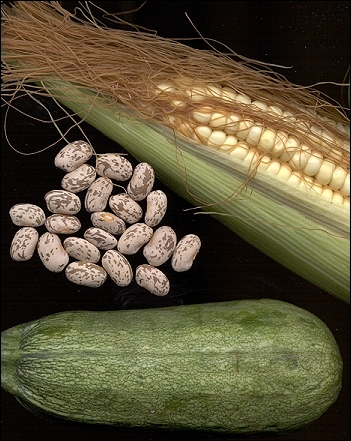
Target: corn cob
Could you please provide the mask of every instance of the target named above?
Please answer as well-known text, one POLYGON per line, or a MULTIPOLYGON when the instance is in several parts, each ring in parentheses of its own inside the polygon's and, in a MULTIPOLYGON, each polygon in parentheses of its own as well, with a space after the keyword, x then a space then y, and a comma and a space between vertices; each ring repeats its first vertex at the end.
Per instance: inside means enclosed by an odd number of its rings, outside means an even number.
POLYGON ((286 179, 292 186, 300 186, 305 190, 315 192, 328 201, 349 207, 350 201, 349 142, 333 139, 331 134, 323 126, 324 122, 334 125, 349 137, 349 127, 345 124, 315 115, 320 121, 320 125, 310 124, 304 120, 304 114, 314 113, 307 109, 301 110, 301 116, 297 117, 291 113, 273 104, 273 98, 270 105, 263 101, 253 100, 245 94, 237 92, 231 88, 217 84, 199 86, 181 77, 172 83, 158 85, 159 91, 166 95, 168 101, 172 107, 165 123, 190 140, 209 146, 228 156, 228 160, 241 160, 248 165, 249 172, 259 169, 286 179), (267 115, 272 116, 272 121, 277 118, 281 123, 287 121, 301 127, 303 135, 290 136, 288 128, 284 130, 284 126, 278 130, 271 126, 267 115), (187 112, 191 116, 186 119, 177 115, 176 107, 184 108, 188 107, 187 112), (216 108, 205 103, 208 97, 216 97, 218 102, 216 108), (246 117, 247 109, 256 110, 246 117), (220 103, 229 103, 230 109, 220 103))
POLYGON ((211 54, 202 59, 190 78, 189 73, 202 54, 150 36, 113 34, 108 30, 70 22, 69 17, 55 2, 16 2, 15 13, 5 10, 5 25, 13 13, 12 29, 3 25, 3 61, 7 67, 4 82, 18 81, 25 88, 28 81, 33 81, 87 122, 124 147, 138 160, 151 163, 159 178, 184 198, 216 217, 243 238, 280 263, 323 289, 349 303, 349 124, 342 111, 313 94, 276 79, 211 54), (49 38, 54 42, 43 51, 37 50, 37 42, 31 32, 25 40, 7 36, 28 28, 42 37, 40 25, 52 28, 49 38), (114 61, 116 77, 103 71, 105 49, 110 61, 121 57, 124 62, 114 61), (95 44, 101 37, 107 44, 100 44, 98 54, 88 45, 84 45, 88 33, 95 44), (169 51, 169 65, 156 60, 158 52, 169 51), (56 52, 65 47, 65 59, 56 52), (221 65, 222 72, 217 72, 214 61, 221 65), (63 28, 72 32, 72 38, 64 34, 63 28), (204 62, 212 63, 211 68, 205 69, 204 62), (32 9, 28 16, 22 11, 32 9), (88 61, 81 62, 84 54, 88 61))

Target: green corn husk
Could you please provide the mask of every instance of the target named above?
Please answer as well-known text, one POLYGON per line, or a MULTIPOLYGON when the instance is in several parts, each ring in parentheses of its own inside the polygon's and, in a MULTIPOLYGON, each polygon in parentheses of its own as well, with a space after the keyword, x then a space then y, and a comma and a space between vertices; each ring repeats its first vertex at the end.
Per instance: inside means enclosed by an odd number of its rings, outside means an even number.
POLYGON ((299 190, 294 190, 286 181, 275 176, 268 176, 258 170, 252 183, 236 198, 230 200, 234 188, 242 188, 247 178, 247 167, 242 163, 229 161, 216 151, 203 145, 195 145, 180 136, 176 137, 170 129, 162 125, 141 123, 138 116, 123 106, 112 108, 110 103, 95 97, 93 92, 70 84, 56 83, 46 83, 44 87, 64 105, 105 135, 119 144, 138 160, 150 163, 161 181, 184 199, 197 206, 201 199, 203 209, 212 213, 215 217, 248 242, 281 264, 324 290, 349 303, 349 212, 345 208, 333 205, 314 194, 303 193, 299 190), (224 204, 220 202, 229 198, 224 204))
MULTIPOLYGON (((88 123, 119 144, 138 160, 150 163, 155 170, 156 176, 175 192, 194 205, 211 214, 248 242, 287 268, 349 304, 349 211, 345 206, 330 203, 313 192, 306 192, 293 187, 281 178, 257 170, 254 179, 248 179, 247 166, 241 160, 229 161, 228 156, 212 148, 188 140, 165 125, 162 121, 146 117, 137 111, 137 105, 128 105, 128 93, 119 101, 104 90, 100 90, 92 84, 88 86, 86 81, 78 82, 53 68, 51 73, 49 63, 39 68, 31 65, 32 47, 20 63, 15 56, 2 47, 2 57, 7 66, 13 66, 6 71, 28 68, 28 75, 22 79, 26 82, 33 82, 88 123), (31 70, 37 70, 38 76, 31 76, 31 70)), ((84 72, 89 81, 90 72, 83 71, 90 66, 83 63, 76 67, 77 73, 84 72)), ((75 66, 67 62, 68 73, 75 74, 75 66)), ((48 2, 22 2, 37 7, 48 2)), ((276 84, 267 82, 268 90, 274 90, 276 84)), ((290 100, 289 92, 286 93, 286 103, 290 100)), ((136 90, 130 90, 131 94, 137 95, 136 90)), ((255 76, 251 84, 258 82, 255 76)), ((153 82, 148 87, 155 87, 153 82)))

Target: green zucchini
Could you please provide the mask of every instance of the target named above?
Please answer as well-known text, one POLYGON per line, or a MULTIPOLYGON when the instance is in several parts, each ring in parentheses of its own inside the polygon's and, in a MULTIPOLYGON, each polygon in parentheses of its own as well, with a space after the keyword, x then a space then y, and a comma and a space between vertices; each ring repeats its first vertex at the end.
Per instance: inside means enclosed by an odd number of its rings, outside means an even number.
POLYGON ((243 300, 149 309, 108 311, 74 311, 57 313, 2 331, 2 387, 16 396, 20 402, 31 410, 79 422, 105 424, 129 428, 158 428, 234 432, 278 431, 298 428, 315 420, 335 401, 341 389, 342 361, 338 346, 330 330, 320 319, 306 310, 282 301, 267 299, 243 300))

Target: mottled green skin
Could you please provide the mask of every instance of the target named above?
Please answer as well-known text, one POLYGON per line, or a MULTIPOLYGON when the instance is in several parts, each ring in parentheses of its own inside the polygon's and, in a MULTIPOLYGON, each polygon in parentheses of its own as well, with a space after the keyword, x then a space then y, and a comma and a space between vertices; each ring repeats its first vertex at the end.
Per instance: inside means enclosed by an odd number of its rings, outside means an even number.
POLYGON ((327 326, 315 316, 305 310, 281 301, 264 299, 223 302, 140 310, 101 312, 76 311, 54 314, 2 332, 2 386, 26 404, 59 417, 90 423, 100 423, 128 427, 211 430, 235 432, 248 432, 293 429, 315 420, 336 400, 341 387, 342 362, 338 346, 327 326))

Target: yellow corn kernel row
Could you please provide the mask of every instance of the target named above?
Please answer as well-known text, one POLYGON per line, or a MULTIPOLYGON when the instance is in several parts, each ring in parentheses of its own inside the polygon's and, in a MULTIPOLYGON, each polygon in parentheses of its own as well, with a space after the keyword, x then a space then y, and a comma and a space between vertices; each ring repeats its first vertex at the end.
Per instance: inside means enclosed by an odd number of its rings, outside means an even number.
MULTIPOLYGON (((235 160, 239 159, 247 163, 251 169, 255 167, 259 170, 264 170, 279 176, 291 183, 316 192, 325 199, 341 205, 350 206, 350 174, 349 169, 337 164, 345 162, 344 150, 349 151, 349 144, 338 142, 339 148, 333 148, 333 139, 329 133, 319 127, 306 123, 278 107, 259 101, 252 101, 246 94, 238 93, 229 87, 217 85, 207 86, 190 86, 184 81, 179 83, 179 88, 166 83, 158 84, 158 90, 163 92, 170 96, 174 108, 185 106, 185 102, 181 99, 171 97, 180 97, 183 92, 196 105, 192 113, 192 122, 186 122, 171 114, 167 119, 172 127, 183 135, 203 144, 213 147, 228 155, 229 159, 235 160), (218 112, 208 105, 203 105, 202 101, 209 96, 218 98, 228 103, 239 103, 246 106, 253 106, 261 111, 303 126, 308 134, 310 142, 308 146, 286 132, 269 128, 261 122, 256 122, 251 118, 245 118, 239 113, 218 112), (314 141, 318 149, 309 147, 314 141)), ((349 135, 349 127, 339 122, 333 122, 338 129, 349 135)), ((331 122, 324 117, 319 116, 321 122, 326 121, 331 122)))

